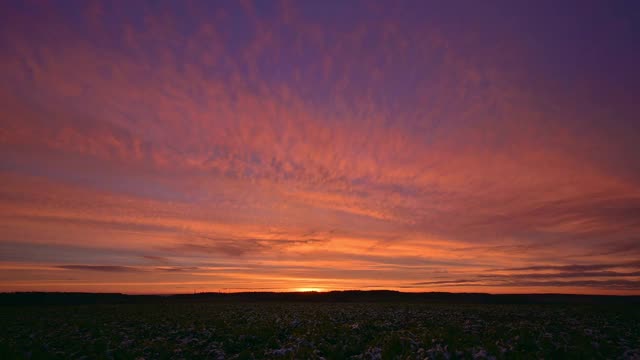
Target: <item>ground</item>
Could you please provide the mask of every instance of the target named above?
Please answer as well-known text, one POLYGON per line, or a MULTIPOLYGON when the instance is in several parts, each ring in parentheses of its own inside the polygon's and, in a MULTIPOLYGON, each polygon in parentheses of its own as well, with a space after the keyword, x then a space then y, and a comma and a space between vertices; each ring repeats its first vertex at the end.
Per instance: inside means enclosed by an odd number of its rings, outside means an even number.
POLYGON ((0 358, 121 359, 251 359, 255 358, 282 359, 435 359, 476 358, 516 359, 563 358, 617 358, 640 359, 640 310, 632 306, 558 305, 464 305, 364 303, 158 303, 140 304, 61 306, 0 306, 0 358))

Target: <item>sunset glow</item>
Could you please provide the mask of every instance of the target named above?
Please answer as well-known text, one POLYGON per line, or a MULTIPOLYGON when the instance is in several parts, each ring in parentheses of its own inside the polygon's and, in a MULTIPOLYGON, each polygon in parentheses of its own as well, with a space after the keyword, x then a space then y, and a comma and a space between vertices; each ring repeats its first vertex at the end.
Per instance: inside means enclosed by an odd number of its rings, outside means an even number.
POLYGON ((213 291, 324 291, 341 289, 513 293, 545 292, 601 294, 640 294, 640 84, 637 12, 605 1, 561 6, 552 1, 503 2, 480 7, 477 2, 385 1, 246 1, 112 1, 8 1, 0 5, 0 291, 72 291, 168 294, 213 291))
POLYGON ((302 288, 297 288, 291 289, 292 291, 299 292, 321 292, 325 290, 321 288, 304 287, 300 287, 302 288))

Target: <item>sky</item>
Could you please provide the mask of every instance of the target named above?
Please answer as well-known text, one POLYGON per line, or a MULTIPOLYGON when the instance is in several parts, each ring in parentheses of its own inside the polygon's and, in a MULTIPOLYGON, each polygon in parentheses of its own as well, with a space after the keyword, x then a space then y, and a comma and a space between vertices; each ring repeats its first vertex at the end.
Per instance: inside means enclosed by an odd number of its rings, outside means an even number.
POLYGON ((142 293, 185 293, 208 291, 295 291, 340 289, 512 293, 640 294, 640 7, 636 1, 118 1, 10 1, 0 3, 0 291, 72 291, 142 293))

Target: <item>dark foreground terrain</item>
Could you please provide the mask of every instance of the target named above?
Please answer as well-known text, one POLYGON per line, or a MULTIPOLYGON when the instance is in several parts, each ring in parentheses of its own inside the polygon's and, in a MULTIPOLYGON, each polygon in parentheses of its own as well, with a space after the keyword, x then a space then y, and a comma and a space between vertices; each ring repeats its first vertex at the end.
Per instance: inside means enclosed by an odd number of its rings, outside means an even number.
POLYGON ((126 301, 112 299, 101 303, 61 305, 27 303, 20 305, 6 299, 0 309, 0 359, 27 358, 94 359, 246 359, 260 358, 279 359, 469 359, 608 358, 640 359, 640 305, 615 301, 611 303, 590 303, 502 304, 498 303, 466 304, 379 301, 375 302, 329 302, 307 301, 302 300, 285 302, 260 300, 255 302, 210 300, 197 296, 177 298, 137 298, 126 301))

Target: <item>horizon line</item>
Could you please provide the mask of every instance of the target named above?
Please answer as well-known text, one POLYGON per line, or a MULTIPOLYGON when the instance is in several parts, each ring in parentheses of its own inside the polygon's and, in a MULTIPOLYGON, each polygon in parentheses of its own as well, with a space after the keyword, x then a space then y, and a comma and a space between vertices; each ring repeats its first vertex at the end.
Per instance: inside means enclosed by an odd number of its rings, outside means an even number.
POLYGON ((598 294, 576 293, 539 292, 523 293, 501 293, 479 292, 458 292, 436 291, 431 291, 411 292, 387 289, 369 290, 347 289, 348 290, 304 291, 230 291, 226 292, 222 291, 212 291, 181 293, 136 293, 114 292, 76 292, 54 291, 24 291, 0 292, 0 295, 17 294, 80 294, 103 295, 147 296, 187 296, 215 294, 216 295, 255 294, 326 294, 335 293, 358 292, 362 293, 385 292, 410 295, 423 294, 439 294, 462 295, 480 295, 503 296, 553 295, 556 296, 587 296, 610 297, 640 297, 640 294, 598 294))

